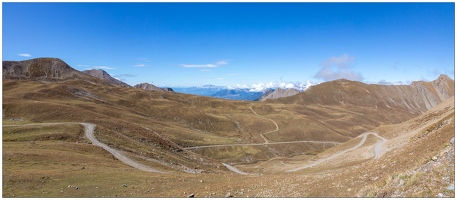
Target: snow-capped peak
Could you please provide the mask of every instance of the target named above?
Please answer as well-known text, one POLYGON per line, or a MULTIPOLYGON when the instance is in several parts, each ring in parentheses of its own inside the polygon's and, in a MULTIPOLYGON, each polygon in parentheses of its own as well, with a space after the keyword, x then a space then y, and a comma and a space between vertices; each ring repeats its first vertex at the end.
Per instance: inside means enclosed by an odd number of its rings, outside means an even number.
POLYGON ((247 89, 251 92, 259 92, 264 91, 268 89, 274 89, 279 88, 286 89, 293 88, 302 91, 306 90, 309 86, 314 85, 309 81, 305 82, 271 82, 263 83, 253 84, 249 86, 245 84, 242 85, 238 84, 234 86, 228 86, 229 89, 247 89))

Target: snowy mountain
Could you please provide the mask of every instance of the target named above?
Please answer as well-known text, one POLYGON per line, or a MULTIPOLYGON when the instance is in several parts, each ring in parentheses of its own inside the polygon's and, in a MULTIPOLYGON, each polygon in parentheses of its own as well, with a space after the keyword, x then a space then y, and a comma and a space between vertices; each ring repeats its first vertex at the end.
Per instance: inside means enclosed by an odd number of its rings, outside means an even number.
POLYGON ((309 81, 305 82, 273 82, 253 84, 251 86, 245 85, 224 86, 206 85, 202 86, 180 87, 172 87, 175 92, 205 96, 217 98, 236 100, 241 100, 256 101, 266 93, 270 93, 279 88, 287 90, 288 89, 293 89, 297 90, 301 92, 306 90, 309 87, 314 84, 309 81))

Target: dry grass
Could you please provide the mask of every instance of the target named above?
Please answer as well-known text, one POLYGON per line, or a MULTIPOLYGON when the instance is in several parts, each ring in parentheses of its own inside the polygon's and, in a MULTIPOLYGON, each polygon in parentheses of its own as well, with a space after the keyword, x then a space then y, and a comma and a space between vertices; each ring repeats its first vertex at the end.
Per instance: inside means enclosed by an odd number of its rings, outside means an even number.
MULTIPOLYGON (((185 197, 192 192, 198 197, 224 197, 228 192, 237 197, 353 197, 357 195, 377 196, 386 192, 389 185, 397 180, 391 177, 425 165, 453 136, 453 106, 444 111, 442 107, 434 113, 394 126, 382 126, 378 128, 379 134, 389 139, 400 138, 404 145, 395 149, 392 145, 397 143, 386 143, 387 152, 378 160, 370 160, 370 151, 377 139, 370 136, 362 148, 343 156, 335 162, 294 173, 284 173, 280 170, 301 166, 310 159, 323 158, 342 149, 349 148, 358 143, 359 139, 349 140, 354 136, 382 124, 408 119, 412 114, 352 106, 330 105, 304 105, 261 102, 254 103, 253 108, 260 116, 255 115, 249 110, 250 102, 222 100, 196 96, 99 85, 77 79, 51 83, 19 80, 3 80, 3 124, 21 124, 33 122, 87 122, 97 124, 95 136, 113 148, 119 149, 137 161, 173 173, 163 175, 139 171, 121 163, 103 149, 87 143, 82 136, 83 127, 79 125, 61 125, 30 127, 3 127, 3 197, 88 197, 185 197), (181 147, 218 144, 264 143, 259 134, 276 129, 270 118, 278 123, 281 130, 264 135, 271 141, 286 141, 306 139, 347 142, 339 146, 310 144, 273 144, 254 146, 222 147, 189 151, 181 147), (221 163, 252 163, 235 167, 249 172, 266 174, 244 176, 231 173, 221 163), (183 173, 184 169, 203 172, 199 174, 183 173), (409 140, 418 133, 421 137, 415 142, 409 140), (20 118, 24 121, 9 121, 13 118, 20 118)), ((420 179, 433 180, 419 174, 408 178, 407 188, 424 187, 424 183, 417 183, 420 179)), ((435 174, 440 177, 446 169, 437 169, 435 174)), ((439 186, 435 189, 430 189, 432 194, 443 188, 439 186)), ((416 193, 407 193, 410 197, 416 193)))

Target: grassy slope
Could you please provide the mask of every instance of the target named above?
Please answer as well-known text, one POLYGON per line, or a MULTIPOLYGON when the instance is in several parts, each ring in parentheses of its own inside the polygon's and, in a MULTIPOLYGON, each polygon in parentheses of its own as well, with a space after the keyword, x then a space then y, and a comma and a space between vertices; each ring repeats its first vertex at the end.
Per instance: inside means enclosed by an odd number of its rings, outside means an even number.
MULTIPOLYGON (((94 197, 98 196, 113 197, 184 197, 195 192, 197 197, 210 196, 223 197, 228 192, 235 196, 350 196, 382 193, 377 185, 393 174, 398 174, 429 161, 429 157, 437 153, 454 134, 448 124, 438 131, 444 134, 437 139, 437 134, 432 134, 421 142, 407 143, 401 153, 389 151, 378 161, 355 160, 351 162, 336 163, 333 170, 312 169, 290 174, 278 173, 274 169, 270 175, 250 176, 232 175, 217 161, 185 150, 177 152, 181 146, 221 143, 262 142, 258 133, 274 130, 274 125, 265 116, 278 122, 281 131, 265 135, 272 140, 287 141, 301 137, 295 135, 308 131, 324 129, 319 123, 335 136, 316 135, 314 139, 327 139, 333 141, 345 140, 343 131, 331 122, 349 118, 352 111, 334 107, 322 107, 325 112, 315 116, 301 115, 295 105, 254 103, 253 108, 260 116, 256 116, 249 110, 250 102, 228 101, 186 95, 152 92, 114 87, 96 87, 84 81, 73 80, 52 84, 29 81, 15 81, 3 80, 3 124, 34 122, 59 122, 63 121, 88 122, 97 124, 96 136, 103 142, 130 154, 133 158, 146 162, 151 166, 176 172, 180 165, 213 173, 196 175, 181 173, 163 175, 141 172, 119 162, 101 148, 87 144, 82 136, 82 125, 60 125, 35 128, 26 127, 4 127, 3 132, 3 197, 94 197), (146 161, 134 156, 154 157, 167 164, 146 161), (376 185, 363 191, 358 190, 368 182, 376 185), (408 159, 409 152, 419 152, 417 159, 408 159), (386 172, 380 163, 393 163, 386 172), (9 118, 23 118, 25 122, 12 122, 9 118), (301 126, 304 121, 315 125, 301 126), (412 144, 430 144, 421 147, 412 144), (67 185, 79 186, 77 190, 67 185), (431 139, 437 142, 426 143, 431 139)), ((425 118, 406 125, 380 127, 378 131, 385 137, 397 137, 398 130, 420 130, 425 118)), ((311 157, 299 156, 291 159, 279 160, 288 165, 297 165, 311 157)), ((291 154, 309 151, 317 153, 331 146, 318 148, 305 146, 291 152, 291 154)), ((238 152, 254 152, 260 149, 242 149, 238 152)), ((367 139, 367 149, 377 141, 367 139)), ((255 155, 261 160, 269 155, 261 153, 255 155)), ((335 150, 331 148, 319 157, 335 150)), ((262 165, 268 169, 277 165, 262 165)), ((321 107, 316 107, 312 111, 317 112, 321 107)), ((272 149, 266 153, 278 151, 272 149)), ((361 128, 369 129, 371 125, 361 128)))
MULTIPOLYGON (((76 79, 51 83, 21 80, 3 80, 3 113, 6 119, 17 117, 21 117, 30 122, 89 122, 97 124, 99 132, 97 136, 104 142, 127 151, 139 151, 133 149, 124 149, 128 146, 136 148, 138 141, 157 143, 166 150, 172 150, 180 147, 186 147, 219 144, 254 143, 264 143, 259 134, 276 129, 274 125, 268 118, 275 120, 280 127, 279 131, 267 134, 266 138, 273 142, 304 140, 333 141, 341 142, 347 140, 354 134, 324 121, 329 117, 320 117, 318 121, 310 116, 304 116, 300 113, 294 112, 294 105, 254 103, 253 108, 260 116, 254 115, 250 109, 251 103, 242 101, 231 101, 174 93, 157 92, 102 85, 76 79), (173 148, 165 148, 171 141, 173 148), (330 134, 321 134, 326 132, 333 132, 330 134)), ((265 160, 275 155, 290 156, 316 152, 316 145, 302 145, 278 154, 277 149, 265 152, 263 147, 255 146, 249 147, 249 152, 256 152, 252 161, 265 160)), ((221 159, 239 162, 246 162, 252 154, 245 154, 243 149, 234 149, 229 153, 224 155, 221 159)), ((204 155, 215 158, 221 158, 220 155, 210 153, 204 155)), ((142 148, 140 151, 153 151, 142 148)), ((169 153, 167 157, 175 156, 169 153)))

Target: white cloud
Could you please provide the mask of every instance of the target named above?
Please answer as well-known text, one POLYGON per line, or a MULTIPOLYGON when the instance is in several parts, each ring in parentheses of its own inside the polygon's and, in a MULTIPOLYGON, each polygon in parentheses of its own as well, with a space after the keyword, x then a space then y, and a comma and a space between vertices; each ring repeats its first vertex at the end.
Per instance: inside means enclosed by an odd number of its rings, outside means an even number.
POLYGON ((181 64, 182 67, 189 68, 212 68, 217 67, 217 65, 211 64, 181 64))
POLYGON ((116 75, 116 77, 134 77, 138 75, 135 74, 119 74, 121 75, 116 75))
POLYGON ((363 80, 363 78, 361 74, 356 72, 351 69, 351 63, 354 59, 354 57, 350 56, 347 54, 343 54, 342 56, 336 57, 332 57, 322 63, 322 68, 318 71, 314 78, 318 78, 327 81, 339 79, 345 79, 359 81, 363 80))
POLYGON ((226 65, 229 63, 226 61, 219 61, 215 64, 218 66, 222 65, 226 65))
POLYGON ((354 57, 353 56, 349 56, 347 53, 337 57, 332 57, 328 59, 328 60, 324 62, 324 66, 329 66, 336 65, 340 68, 345 68, 349 67, 349 65, 354 59, 354 57))
POLYGON ((143 64, 138 64, 134 65, 134 67, 145 67, 147 65, 143 64))
POLYGON ((30 56, 32 55, 28 54, 24 53, 26 54, 18 54, 19 56, 26 57, 32 57, 30 56))
POLYGON ((180 66, 187 68, 214 68, 222 65, 226 65, 229 63, 225 61, 219 61, 213 64, 180 64, 180 66))
POLYGON ((82 66, 81 64, 76 66, 80 67, 88 67, 88 65, 83 65, 82 66))
POLYGON ((108 70, 115 69, 117 68, 113 68, 108 66, 94 66, 95 69, 105 69, 108 70))

